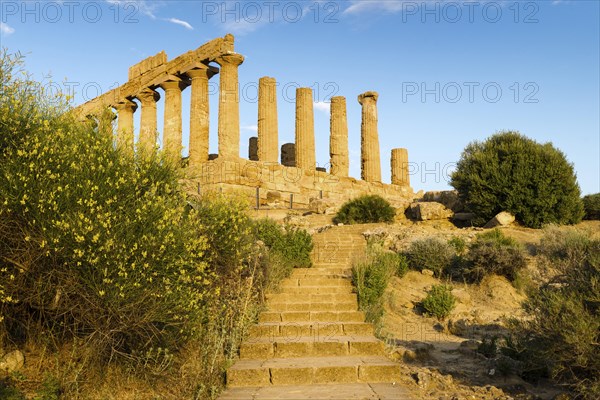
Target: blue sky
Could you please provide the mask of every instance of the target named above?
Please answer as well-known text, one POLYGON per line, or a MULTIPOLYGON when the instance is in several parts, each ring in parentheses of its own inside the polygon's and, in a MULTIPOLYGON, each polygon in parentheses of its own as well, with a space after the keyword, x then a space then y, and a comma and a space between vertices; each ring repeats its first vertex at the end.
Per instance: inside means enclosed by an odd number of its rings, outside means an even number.
MULTIPOLYGON (((408 1, 404 0, 370 1, 131 1, 123 0, 71 1, 0 1, 0 46, 26 55, 26 68, 37 77, 66 91, 75 87, 74 105, 125 82, 129 66, 164 49, 170 59, 228 32, 236 36, 236 51, 247 57, 239 71, 242 99, 240 106, 242 156, 247 157, 247 139, 256 134, 257 115, 256 84, 261 76, 274 76, 279 83, 278 94, 280 144, 294 141, 294 99, 296 87, 313 87, 315 98, 315 127, 318 164, 328 164, 329 116, 327 100, 334 94, 347 97, 352 176, 360 177, 360 106, 355 97, 369 89, 379 92, 378 113, 383 180, 389 182, 389 151, 396 147, 408 148, 411 165, 411 185, 417 190, 440 190, 448 188, 447 176, 468 142, 484 139, 499 130, 516 130, 540 142, 553 142, 574 165, 583 194, 600 192, 600 3, 596 1, 408 1)), ((217 79, 213 79, 211 101, 211 152, 217 151, 217 79)), ((184 109, 184 142, 187 134, 188 112, 184 109)), ((184 91, 184 105, 189 101, 189 91, 184 91)), ((159 122, 163 107, 159 102, 159 122)))

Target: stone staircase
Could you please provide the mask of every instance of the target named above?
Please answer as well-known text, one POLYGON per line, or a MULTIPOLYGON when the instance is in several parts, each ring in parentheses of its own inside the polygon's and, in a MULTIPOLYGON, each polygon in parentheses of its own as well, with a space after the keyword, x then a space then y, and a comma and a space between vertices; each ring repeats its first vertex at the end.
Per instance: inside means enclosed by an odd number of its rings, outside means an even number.
POLYGON ((395 384, 400 375, 400 365, 384 357, 384 344, 374 336, 373 326, 364 320, 364 313, 358 310, 357 298, 351 283, 351 262, 354 257, 364 253, 366 243, 360 234, 369 227, 364 225, 335 227, 314 236, 313 268, 295 269, 290 277, 282 282, 280 292, 268 295, 267 305, 268 311, 261 313, 258 324, 252 327, 249 338, 240 346, 240 358, 227 372, 227 390, 221 395, 220 400, 250 399, 410 399, 408 392, 395 384))

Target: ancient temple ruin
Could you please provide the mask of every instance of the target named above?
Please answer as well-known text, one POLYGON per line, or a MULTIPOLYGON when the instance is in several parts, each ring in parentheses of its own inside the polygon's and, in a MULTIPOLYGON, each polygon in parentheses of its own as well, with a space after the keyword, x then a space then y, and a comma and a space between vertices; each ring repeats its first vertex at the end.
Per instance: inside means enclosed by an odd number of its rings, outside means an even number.
POLYGON ((182 139, 182 91, 191 86, 189 155, 186 174, 190 190, 240 191, 258 200, 260 204, 271 203, 278 199, 285 204, 289 199, 297 207, 307 206, 312 198, 326 198, 335 205, 362 194, 379 194, 394 204, 405 204, 412 199, 413 192, 410 186, 407 150, 402 148, 393 149, 391 153, 391 184, 381 183, 381 168, 377 118, 378 93, 369 91, 357 96, 362 108, 361 139, 361 181, 349 176, 348 126, 345 96, 331 97, 330 142, 330 170, 326 171, 316 166, 313 97, 311 88, 297 88, 296 96, 295 143, 279 144, 278 130, 276 79, 272 77, 263 77, 258 80, 258 137, 251 139, 247 159, 240 158, 240 135, 238 67, 244 62, 244 57, 234 51, 234 39, 231 34, 211 41, 170 61, 163 51, 129 68, 128 82, 76 108, 75 112, 83 119, 99 114, 106 108, 112 108, 119 115, 115 142, 127 151, 147 152, 156 151, 157 131, 157 102, 161 99, 157 88, 164 90, 164 123, 162 135, 163 150, 168 158, 176 162, 181 161, 182 139), (219 74, 218 155, 209 155, 209 80, 219 74), (134 145, 134 115, 138 107, 134 99, 138 100, 141 106, 139 141, 134 145))

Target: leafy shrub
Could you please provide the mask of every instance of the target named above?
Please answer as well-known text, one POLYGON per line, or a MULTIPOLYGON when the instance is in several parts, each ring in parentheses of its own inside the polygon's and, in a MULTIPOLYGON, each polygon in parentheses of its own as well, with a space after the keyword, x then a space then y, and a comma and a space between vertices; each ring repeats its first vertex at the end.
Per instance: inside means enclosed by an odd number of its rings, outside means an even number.
MULTIPOLYGON (((524 307, 531 317, 519 322, 518 347, 523 349, 521 358, 526 361, 529 370, 545 370, 555 379, 572 387, 585 399, 596 399, 600 397, 600 321, 600 240, 588 239, 584 258, 566 258, 570 264, 553 282, 543 286, 527 300, 524 307)), ((569 244, 565 240, 564 248, 569 244)))
POLYGON ((273 220, 268 218, 253 221, 253 229, 255 237, 263 243, 268 250, 267 254, 268 258, 269 267, 265 269, 269 283, 267 289, 274 289, 273 285, 279 282, 280 280, 289 276, 293 268, 306 268, 312 265, 310 254, 313 247, 312 238, 306 230, 288 225, 282 226, 273 220))
POLYGON ((352 279, 358 294, 359 308, 365 312, 367 320, 373 322, 377 323, 383 315, 383 295, 392 276, 403 276, 407 270, 407 263, 405 257, 396 253, 384 252, 378 249, 376 250, 369 248, 367 259, 354 265, 352 271, 352 279))
POLYGON ((425 311, 425 313, 431 316, 435 316, 440 321, 445 319, 455 307, 456 299, 452 292, 452 287, 445 285, 433 285, 425 298, 421 303, 421 305, 425 311))
POLYGON ((540 264, 559 271, 563 273, 574 266, 582 263, 589 254, 589 248, 591 244, 588 234, 578 229, 572 229, 562 228, 555 226, 549 226, 544 229, 544 233, 536 250, 540 264))
POLYGON ((550 143, 540 144, 516 132, 502 132, 492 136, 483 142, 471 142, 463 152, 451 179, 451 184, 458 192, 467 209, 475 213, 477 217, 472 221, 477 225, 483 225, 500 211, 508 211, 526 226, 537 228, 549 223, 570 224, 579 222, 583 215, 583 206, 580 196, 580 191, 572 165, 566 159, 565 155, 550 143))
POLYGON ((364 195, 347 202, 343 204, 334 219, 335 223, 352 224, 386 222, 393 222, 395 215, 395 209, 391 206, 387 200, 377 195, 364 195))
POLYGON ((587 195, 583 197, 583 203, 585 212, 584 219, 589 220, 600 220, 600 192, 595 194, 587 195))
POLYGON ((443 273, 451 264, 455 256, 455 251, 448 243, 437 237, 428 237, 423 239, 419 239, 412 242, 409 247, 407 253, 409 264, 412 269, 420 270, 427 269, 433 271, 436 277, 440 277, 443 273))
POLYGON ((516 279, 519 271, 525 267, 526 263, 524 252, 518 242, 511 238, 505 236, 498 228, 478 235, 475 241, 470 244, 468 253, 464 256, 464 260, 459 267, 459 272, 461 276, 472 282, 480 282, 487 274, 494 274, 503 276, 512 281, 516 279))
POLYGON ((448 240, 448 244, 453 247, 457 255, 461 255, 465 253, 467 248, 467 243, 464 238, 463 238, 459 236, 453 236, 452 238, 448 240))

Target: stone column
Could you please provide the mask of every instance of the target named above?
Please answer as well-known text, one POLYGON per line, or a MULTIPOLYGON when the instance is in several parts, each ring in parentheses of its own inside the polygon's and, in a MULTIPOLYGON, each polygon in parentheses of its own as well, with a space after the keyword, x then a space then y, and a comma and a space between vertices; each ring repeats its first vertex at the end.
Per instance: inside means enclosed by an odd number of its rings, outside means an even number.
POLYGON ((134 148, 134 113, 137 108, 137 104, 130 100, 126 99, 114 106, 118 113, 117 142, 117 145, 133 155, 134 148))
POLYGON ((296 167, 307 170, 314 171, 316 167, 314 127, 314 118, 312 88, 297 88, 296 93, 296 112, 295 135, 295 157, 296 167))
POLYGON ((209 150, 209 93, 208 80, 218 72, 207 66, 204 68, 199 68, 186 71, 186 75, 191 78, 191 94, 190 117, 189 159, 189 166, 191 167, 200 165, 208 160, 209 150))
POLYGON ((276 82, 274 78, 268 77, 263 77, 259 79, 258 100, 258 160, 265 162, 272 162, 277 163, 278 159, 278 121, 277 110, 276 87, 276 82))
POLYGON ((347 177, 349 173, 348 133, 346 105, 346 99, 342 96, 331 97, 330 110, 330 173, 337 176, 347 177))
POLYGON ((391 183, 395 185, 406 186, 410 186, 410 180, 408 170, 408 154, 407 149, 403 148, 396 148, 391 150, 391 183))
POLYGON ((140 134, 138 144, 138 151, 148 155, 154 150, 156 145, 157 125, 157 106, 156 104, 160 97, 159 93, 154 90, 147 88, 139 93, 136 97, 141 103, 142 108, 141 113, 141 121, 140 134))
POLYGON ((358 101, 362 106, 361 141, 361 178, 366 181, 371 182, 381 182, 381 172, 380 155, 378 134, 377 121, 378 121, 376 104, 378 97, 378 92, 368 91, 358 96, 358 101))
POLYGON ((220 79, 219 113, 218 118, 218 150, 220 158, 239 158, 240 144, 239 102, 238 66, 243 63, 244 59, 242 55, 235 53, 231 53, 220 56, 214 60, 221 66, 220 79))
POLYGON ((165 82, 160 85, 165 91, 164 117, 163 140, 163 149, 167 156, 170 160, 177 163, 181 160, 182 138, 182 106, 181 91, 187 86, 187 82, 171 80, 165 82))

